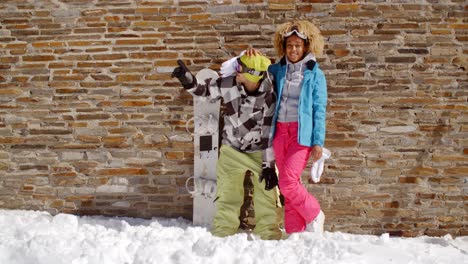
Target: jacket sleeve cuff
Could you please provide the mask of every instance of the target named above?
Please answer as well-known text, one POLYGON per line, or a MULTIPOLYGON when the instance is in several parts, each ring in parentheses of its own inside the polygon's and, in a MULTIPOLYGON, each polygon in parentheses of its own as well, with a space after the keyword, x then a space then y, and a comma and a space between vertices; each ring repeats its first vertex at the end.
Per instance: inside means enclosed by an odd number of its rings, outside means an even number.
POLYGON ((312 142, 312 146, 319 145, 317 146, 323 147, 324 145, 324 141, 322 140, 315 140, 312 142))
POLYGON ((263 156, 262 169, 269 168, 275 168, 275 158, 274 151, 272 147, 271 147, 263 150, 263 156))

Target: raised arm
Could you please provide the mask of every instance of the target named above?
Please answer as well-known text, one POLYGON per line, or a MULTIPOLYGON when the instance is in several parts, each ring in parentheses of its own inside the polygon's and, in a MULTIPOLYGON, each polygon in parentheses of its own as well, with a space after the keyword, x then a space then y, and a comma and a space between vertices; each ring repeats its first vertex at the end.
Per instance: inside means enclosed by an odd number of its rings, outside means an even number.
POLYGON ((180 81, 182 85, 188 92, 194 96, 207 97, 211 100, 216 100, 220 99, 222 95, 220 91, 221 83, 221 78, 215 79, 210 78, 200 82, 198 82, 196 78, 190 71, 186 66, 183 61, 179 60, 177 62, 179 66, 174 69, 171 76, 176 78, 180 81))

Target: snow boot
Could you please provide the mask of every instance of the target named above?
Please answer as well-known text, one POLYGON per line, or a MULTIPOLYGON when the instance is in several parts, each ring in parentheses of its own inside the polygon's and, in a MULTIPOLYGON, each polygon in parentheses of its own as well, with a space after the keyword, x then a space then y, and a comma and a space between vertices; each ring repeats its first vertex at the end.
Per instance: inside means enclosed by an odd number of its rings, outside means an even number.
POLYGON ((325 218, 325 216, 322 210, 320 210, 320 211, 316 218, 306 226, 306 231, 308 232, 312 232, 322 234, 324 229, 323 229, 325 218))

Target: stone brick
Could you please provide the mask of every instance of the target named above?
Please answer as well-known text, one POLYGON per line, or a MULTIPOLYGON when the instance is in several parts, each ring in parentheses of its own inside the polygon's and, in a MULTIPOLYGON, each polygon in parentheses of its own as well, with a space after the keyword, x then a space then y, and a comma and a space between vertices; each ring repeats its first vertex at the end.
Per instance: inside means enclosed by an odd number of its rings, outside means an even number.
POLYGON ((52 201, 49 205, 50 206, 48 207, 55 208, 59 209, 64 207, 65 202, 62 200, 56 200, 52 201))
POLYGON ((103 114, 80 114, 76 116, 77 120, 92 120, 109 119, 110 117, 110 115, 105 113, 101 113, 103 114))
POLYGON ((386 127, 380 128, 380 131, 391 133, 405 133, 412 132, 416 130, 416 127, 412 126, 394 126, 390 127, 386 127))
POLYGON ((335 140, 329 139, 331 140, 326 140, 326 145, 330 147, 338 147, 340 148, 353 147, 357 146, 358 142, 359 141, 353 140, 335 140))
POLYGON ((104 137, 103 140, 104 146, 110 148, 128 147, 130 145, 127 143, 128 139, 129 138, 123 137, 104 137))
POLYGON ((386 57, 385 60, 385 62, 390 63, 414 63, 416 61, 416 57, 386 57))
POLYGON ((295 1, 291 0, 269 0, 268 2, 268 6, 270 10, 278 11, 279 10, 294 10, 295 8, 295 1))
POLYGON ((435 162, 452 162, 450 161, 459 162, 468 162, 468 157, 465 157, 457 155, 438 155, 436 154, 432 156, 432 160, 435 162))
POLYGON ((419 130, 420 129, 422 131, 450 131, 451 129, 451 127, 449 126, 431 125, 433 126, 420 126, 419 130))
POLYGON ((96 60, 117 60, 126 59, 127 57, 127 55, 123 54, 104 54, 102 55, 93 55, 93 59, 96 60))
POLYGON ((24 61, 30 61, 34 62, 43 61, 51 61, 55 60, 55 57, 50 55, 35 55, 33 56, 23 56, 22 59, 24 61))
POLYGON ((406 104, 427 104, 436 103, 437 101, 437 99, 433 98, 403 98, 397 100, 397 103, 406 104))
POLYGON ((127 102, 122 102, 122 106, 127 107, 140 107, 144 106, 153 105, 153 102, 149 101, 125 101, 127 102))
POLYGON ((46 165, 20 165, 19 168, 19 170, 46 170, 46 171, 48 170, 48 166, 46 165))
POLYGON ((359 9, 359 5, 357 4, 337 4, 336 7, 336 12, 351 12, 358 11, 359 9))
POLYGON ((33 135, 39 135, 43 134, 48 135, 48 134, 53 135, 65 135, 72 134, 72 131, 67 129, 32 129, 28 132, 33 135))
POLYGON ((437 170, 439 169, 424 167, 416 167, 409 171, 408 175, 415 176, 430 176, 437 175, 439 171, 437 170))
POLYGON ((147 169, 141 168, 111 168, 107 169, 102 169, 97 172, 99 176, 110 176, 129 175, 127 176, 136 175, 146 175, 149 173, 147 169))
POLYGON ((385 169, 381 171, 381 176, 384 177, 397 177, 401 175, 401 170, 399 169, 385 169))
POLYGON ((455 185, 460 182, 460 179, 454 177, 436 178, 432 177, 428 179, 429 184, 430 183, 445 184, 451 184, 455 185))
POLYGON ((55 198, 56 197, 52 195, 42 194, 33 194, 32 196, 34 199, 39 200, 46 201, 51 200, 55 198))
POLYGON ((130 39, 126 40, 118 40, 114 43, 117 45, 155 45, 159 43, 159 40, 157 39, 130 39))
POLYGON ((124 193, 133 192, 132 189, 134 188, 130 187, 121 185, 100 185, 102 186, 98 186, 96 190, 97 193, 124 193))
POLYGON ((200 7, 188 7, 186 8, 180 8, 180 12, 184 14, 186 14, 199 13, 203 11, 204 10, 200 7))
POLYGON ((399 180, 400 183, 405 183, 416 184, 421 182, 422 181, 421 178, 417 177, 400 177, 399 180))
POLYGON ((10 164, 6 162, 0 161, 0 171, 6 171, 10 169, 10 164))
MULTIPOLYGON (((19 89, 0 89, 0 95, 5 96, 14 96, 19 95, 23 93, 24 92, 19 89)), ((6 82, 6 79, 5 80, 6 82)))
POLYGON ((0 144, 19 144, 24 143, 26 142, 25 138, 9 137, 0 137, 0 144))
POLYGON ((116 81, 117 80, 119 82, 125 82, 140 81, 140 80, 142 76, 140 75, 117 75, 116 81))
POLYGON ((61 159, 64 160, 82 160, 84 157, 84 153, 80 152, 62 152, 61 155, 61 159))
POLYGON ((459 167, 452 168, 448 168, 443 171, 445 175, 461 176, 465 176, 468 175, 468 167, 466 166, 457 166, 459 167))
POLYGON ((367 163, 367 167, 372 168, 377 168, 382 167, 380 168, 385 168, 389 165, 388 164, 385 160, 372 160, 368 159, 366 163, 367 163))
POLYGON ((64 199, 67 201, 81 201, 92 200, 96 198, 93 196, 84 195, 81 195, 77 196, 69 196, 64 199))

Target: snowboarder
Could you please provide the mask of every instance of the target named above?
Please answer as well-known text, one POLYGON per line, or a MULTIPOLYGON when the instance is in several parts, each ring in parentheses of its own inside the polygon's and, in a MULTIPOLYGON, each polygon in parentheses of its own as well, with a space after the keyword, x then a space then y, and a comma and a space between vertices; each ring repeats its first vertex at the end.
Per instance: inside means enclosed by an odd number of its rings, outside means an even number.
POLYGON ((235 234, 238 230, 240 223, 239 216, 244 197, 244 191, 243 184, 246 171, 251 171, 253 175, 253 199, 256 225, 252 233, 263 239, 273 240, 282 238, 282 232, 280 226, 282 219, 282 210, 277 186, 278 180, 275 169, 275 162, 271 138, 271 129, 276 99, 272 82, 272 77, 267 70, 271 63, 269 59, 261 55, 253 56, 243 55, 229 61, 229 67, 232 71, 217 79, 207 79, 203 82, 198 82, 194 76, 182 61, 178 61, 179 66, 174 69, 172 76, 178 78, 184 88, 194 96, 208 97, 213 100, 222 100, 225 106, 224 123, 219 159, 217 163, 217 189, 215 202, 217 207, 211 231, 215 236, 223 237, 235 234))

